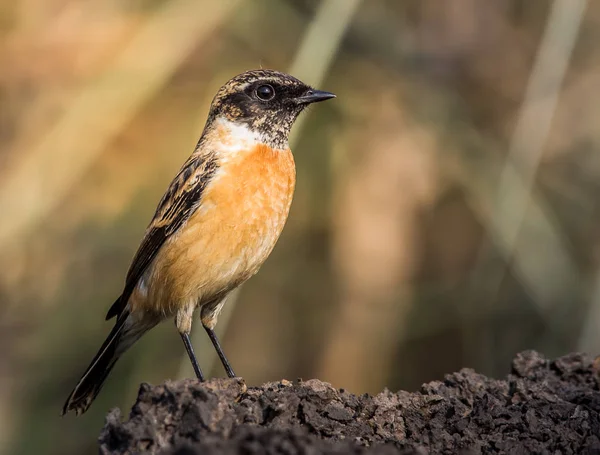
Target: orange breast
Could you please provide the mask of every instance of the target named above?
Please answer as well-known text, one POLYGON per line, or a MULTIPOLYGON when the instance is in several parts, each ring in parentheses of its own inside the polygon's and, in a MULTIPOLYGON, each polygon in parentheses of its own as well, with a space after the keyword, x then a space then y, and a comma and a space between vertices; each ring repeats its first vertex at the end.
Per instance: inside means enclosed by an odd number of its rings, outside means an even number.
POLYGON ((289 212, 295 184, 295 167, 291 152, 274 150, 264 145, 258 145, 249 150, 239 152, 224 161, 203 194, 200 206, 181 230, 163 246, 149 272, 145 308, 151 307, 166 316, 171 315, 182 305, 195 301, 200 305, 208 301, 216 295, 231 290, 257 272, 272 250, 283 228, 289 212))

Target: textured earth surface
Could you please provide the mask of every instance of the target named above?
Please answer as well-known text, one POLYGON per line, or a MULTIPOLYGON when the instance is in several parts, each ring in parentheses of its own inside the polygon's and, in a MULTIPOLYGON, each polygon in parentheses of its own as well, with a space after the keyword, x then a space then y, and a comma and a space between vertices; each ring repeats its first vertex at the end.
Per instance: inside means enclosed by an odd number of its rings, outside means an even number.
POLYGON ((293 383, 286 381, 271 383, 255 388, 247 388, 242 380, 217 379, 201 384, 194 380, 172 382, 156 387, 143 384, 128 420, 122 421, 119 409, 109 412, 99 439, 101 454, 128 454, 147 453, 165 455, 221 454, 225 453, 258 454, 475 454, 600 454, 600 397, 598 373, 600 362, 581 354, 571 354, 550 362, 538 353, 529 351, 519 354, 513 362, 511 374, 504 380, 491 379, 467 369, 448 375, 444 380, 427 383, 416 393, 384 391, 376 396, 356 396, 317 380, 293 383))

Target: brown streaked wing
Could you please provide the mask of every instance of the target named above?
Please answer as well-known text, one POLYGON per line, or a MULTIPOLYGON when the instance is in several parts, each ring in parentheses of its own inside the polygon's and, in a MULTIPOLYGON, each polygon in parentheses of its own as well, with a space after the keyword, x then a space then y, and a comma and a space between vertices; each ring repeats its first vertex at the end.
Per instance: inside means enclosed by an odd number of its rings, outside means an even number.
POLYGON ((192 155, 182 168, 167 190, 160 202, 127 274, 125 286, 121 295, 114 303, 109 310, 106 317, 107 320, 120 314, 126 306, 129 299, 139 280, 166 240, 172 235, 186 222, 199 206, 204 190, 217 169, 217 164, 214 158, 205 156, 192 155))

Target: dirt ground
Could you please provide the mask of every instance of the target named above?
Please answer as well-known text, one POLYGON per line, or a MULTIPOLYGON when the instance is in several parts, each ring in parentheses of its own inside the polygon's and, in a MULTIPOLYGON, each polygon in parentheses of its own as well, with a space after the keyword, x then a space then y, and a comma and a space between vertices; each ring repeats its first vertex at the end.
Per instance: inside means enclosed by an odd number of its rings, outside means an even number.
POLYGON ((155 387, 143 383, 128 420, 122 422, 118 408, 109 413, 99 439, 101 454, 128 454, 141 453, 179 455, 235 453, 244 454, 430 454, 600 454, 600 399, 598 370, 600 362, 582 354, 571 354, 550 362, 537 352, 530 351, 519 354, 513 362, 511 374, 504 380, 491 379, 466 368, 443 379, 426 384, 416 393, 384 391, 375 396, 356 396, 317 380, 291 383, 286 380, 248 389, 241 380, 217 379, 201 384, 194 380, 171 382, 155 387))

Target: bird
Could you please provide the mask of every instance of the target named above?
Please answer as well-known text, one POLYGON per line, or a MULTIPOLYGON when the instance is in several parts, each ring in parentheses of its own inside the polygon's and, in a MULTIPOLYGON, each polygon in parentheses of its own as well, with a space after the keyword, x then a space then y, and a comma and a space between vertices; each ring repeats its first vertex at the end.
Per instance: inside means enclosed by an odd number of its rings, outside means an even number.
POLYGON ((107 312, 106 320, 116 318, 115 325, 65 402, 61 415, 73 410, 77 416, 87 411, 119 357, 143 335, 162 321, 173 318, 198 380, 206 380, 195 355, 190 336, 195 310, 199 310, 200 320, 218 355, 228 377, 236 377, 214 331, 217 320, 229 294, 256 273, 272 251, 286 223, 294 192, 296 176, 295 163, 289 144, 290 131, 299 114, 312 104, 336 97, 333 93, 315 89, 289 74, 269 69, 258 69, 244 72, 232 78, 219 89, 211 103, 205 127, 192 153, 170 184, 160 201, 127 273, 122 293, 107 312))

